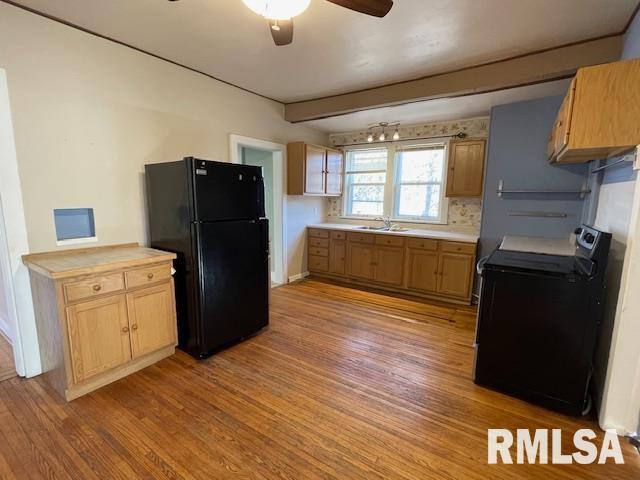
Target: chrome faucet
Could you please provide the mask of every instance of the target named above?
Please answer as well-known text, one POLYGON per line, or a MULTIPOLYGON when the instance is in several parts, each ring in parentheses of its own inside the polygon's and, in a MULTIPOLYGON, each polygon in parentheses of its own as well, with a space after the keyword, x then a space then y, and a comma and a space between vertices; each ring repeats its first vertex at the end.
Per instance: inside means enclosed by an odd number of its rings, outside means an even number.
POLYGON ((383 224, 385 229, 389 230, 393 227, 392 226, 391 220, 389 216, 380 216, 382 217, 377 217, 376 216, 375 221, 381 221, 383 224))

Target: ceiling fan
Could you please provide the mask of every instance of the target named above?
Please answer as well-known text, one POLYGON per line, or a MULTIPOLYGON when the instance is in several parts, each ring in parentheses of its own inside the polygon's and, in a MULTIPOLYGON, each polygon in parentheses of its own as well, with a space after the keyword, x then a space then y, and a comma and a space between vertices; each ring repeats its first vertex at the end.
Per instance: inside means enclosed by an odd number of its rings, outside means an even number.
MULTIPOLYGON (((271 33, 274 41, 277 46, 284 46, 292 43, 293 39, 293 22, 292 18, 302 13, 309 6, 310 0, 243 0, 244 4, 253 11, 265 17, 268 21, 271 33)), ((350 9, 357 12, 381 18, 387 15, 393 6, 393 0, 326 0, 332 3, 350 9)))

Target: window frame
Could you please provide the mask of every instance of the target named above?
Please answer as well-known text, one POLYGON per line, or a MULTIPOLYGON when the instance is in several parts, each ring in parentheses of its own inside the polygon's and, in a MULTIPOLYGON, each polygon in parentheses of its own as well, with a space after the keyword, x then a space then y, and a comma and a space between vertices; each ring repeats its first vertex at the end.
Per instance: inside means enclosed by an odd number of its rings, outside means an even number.
MULTIPOLYGON (((383 216, 388 216, 393 221, 399 223, 448 225, 448 213, 449 199, 446 195, 446 189, 449 159, 450 139, 443 140, 430 142, 410 140, 395 142, 387 144, 374 144, 363 146, 348 146, 344 148, 345 159, 349 152, 360 150, 368 150, 383 148, 387 148, 387 165, 383 204, 383 216), (443 173, 440 192, 440 202, 439 215, 437 219, 427 219, 420 217, 399 216, 395 215, 399 192, 399 172, 398 151, 402 149, 444 146, 443 173)), ((345 172, 343 183, 342 214, 340 218, 346 219, 373 220, 380 215, 348 215, 349 191, 347 182, 346 167, 347 162, 345 160, 345 172)))
MULTIPOLYGON (((381 215, 386 215, 385 211, 387 199, 387 192, 389 181, 389 149, 385 146, 370 146, 366 147, 348 149, 344 151, 345 159, 344 165, 345 165, 343 185, 343 199, 342 212, 344 218, 355 218, 370 219, 379 217, 381 215), (385 170, 385 183, 372 183, 366 185, 382 185, 384 188, 384 193, 382 201, 383 209, 383 213, 379 215, 350 215, 346 213, 350 210, 349 206, 353 203, 350 195, 351 187, 355 184, 349 183, 349 172, 347 167, 348 163, 347 159, 349 154, 354 151, 365 151, 387 149, 387 162, 385 170)), ((381 173, 383 170, 367 171, 362 170, 361 173, 381 173)))

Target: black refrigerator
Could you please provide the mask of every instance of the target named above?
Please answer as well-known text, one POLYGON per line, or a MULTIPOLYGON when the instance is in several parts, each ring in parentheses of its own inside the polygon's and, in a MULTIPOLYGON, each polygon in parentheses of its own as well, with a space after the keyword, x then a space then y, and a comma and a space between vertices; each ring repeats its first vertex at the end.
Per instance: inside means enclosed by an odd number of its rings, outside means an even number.
POLYGON ((261 167, 210 161, 189 157, 180 161, 145 165, 150 242, 152 247, 177 253, 175 283, 178 319, 179 347, 196 358, 206 358, 219 349, 253 334, 268 325, 269 317, 268 305, 270 282, 268 226, 264 208, 264 185, 261 167))

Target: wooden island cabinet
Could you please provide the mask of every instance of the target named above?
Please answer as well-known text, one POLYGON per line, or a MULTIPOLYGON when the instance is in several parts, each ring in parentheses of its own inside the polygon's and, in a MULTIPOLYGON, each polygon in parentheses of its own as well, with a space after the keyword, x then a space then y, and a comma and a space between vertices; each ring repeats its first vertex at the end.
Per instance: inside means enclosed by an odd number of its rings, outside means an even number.
POLYGON ((477 243, 428 238, 413 237, 409 234, 377 233, 335 230, 322 228, 308 228, 308 270, 313 274, 351 283, 402 293, 452 302, 469 304, 471 300, 474 276, 477 243))
POLYGON ((172 264, 175 254, 141 247, 136 244, 121 245, 25 255, 22 260, 30 270, 30 274, 43 372, 45 377, 62 396, 71 400, 132 373, 174 353, 177 340, 177 329, 172 264))

